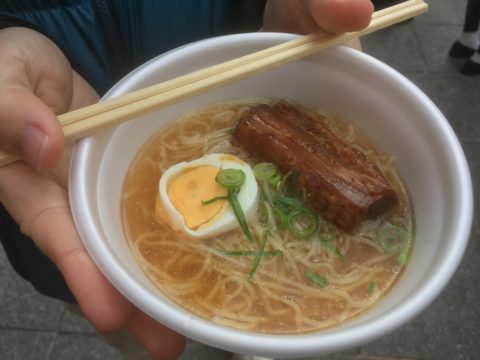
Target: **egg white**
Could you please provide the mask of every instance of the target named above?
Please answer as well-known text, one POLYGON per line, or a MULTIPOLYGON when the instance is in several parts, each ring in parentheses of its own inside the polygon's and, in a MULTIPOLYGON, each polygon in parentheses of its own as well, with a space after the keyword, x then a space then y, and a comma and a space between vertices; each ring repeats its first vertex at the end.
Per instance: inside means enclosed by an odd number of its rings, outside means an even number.
POLYGON ((219 216, 217 220, 209 225, 195 230, 190 229, 186 224, 182 215, 178 212, 168 196, 167 187, 169 181, 185 171, 189 169, 201 166, 212 166, 221 169, 242 169, 246 176, 246 180, 238 195, 238 200, 248 222, 254 219, 257 212, 259 195, 258 186, 251 167, 244 161, 232 155, 217 153, 212 153, 188 162, 182 162, 174 165, 165 171, 162 175, 159 182, 159 198, 164 210, 174 227, 195 238, 205 238, 212 237, 239 227, 239 225, 232 208, 229 204, 223 213, 219 216))

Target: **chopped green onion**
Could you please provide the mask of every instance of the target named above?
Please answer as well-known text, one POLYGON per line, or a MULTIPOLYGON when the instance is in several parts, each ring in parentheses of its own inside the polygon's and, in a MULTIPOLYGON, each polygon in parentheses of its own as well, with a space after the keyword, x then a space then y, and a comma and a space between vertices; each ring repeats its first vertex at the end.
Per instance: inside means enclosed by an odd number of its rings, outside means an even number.
POLYGON ((332 241, 331 240, 327 240, 320 237, 320 241, 323 246, 328 250, 334 253, 335 255, 343 258, 344 256, 338 249, 336 245, 332 243, 332 241))
POLYGON ((205 206, 215 201, 223 199, 228 199, 232 207, 235 216, 242 230, 248 239, 253 243, 254 239, 248 227, 245 216, 237 196, 241 186, 245 183, 246 175, 241 169, 222 169, 217 173, 215 180, 223 187, 227 188, 228 192, 227 196, 219 196, 202 202, 205 206))
POLYGON ((267 181, 272 178, 277 174, 277 167, 275 164, 267 162, 262 162, 257 164, 253 167, 253 171, 255 178, 259 181, 267 181))
POLYGON ((322 288, 323 288, 328 284, 327 279, 321 276, 315 272, 311 270, 307 270, 304 272, 304 276, 309 280, 313 282, 322 288))
POLYGON ((286 216, 290 213, 291 209, 290 209, 282 203, 275 200, 274 203, 274 209, 275 209, 282 213, 286 216))
POLYGON ((216 201, 221 200, 228 200, 228 196, 218 196, 213 198, 212 198, 208 200, 202 201, 201 201, 203 205, 208 205, 216 201))
POLYGON ((272 209, 275 216, 278 221, 279 225, 280 228, 283 229, 287 228, 288 224, 288 212, 285 212, 280 209, 281 208, 276 207, 272 209))
POLYGON ((269 222, 267 210, 265 203, 269 204, 267 203, 269 202, 265 200, 261 202, 258 208, 258 220, 264 224, 269 222))
POLYGON ((378 235, 377 240, 383 249, 388 252, 393 252, 400 251, 404 250, 406 246, 408 246, 410 239, 409 240, 410 234, 406 230, 390 223, 388 223, 381 229, 378 235))
MULTIPOLYGON (((252 250, 241 250, 237 251, 225 250, 218 250, 221 252, 227 255, 232 256, 257 256, 259 252, 252 250)), ((263 251, 262 256, 282 256, 283 254, 284 253, 280 250, 273 250, 269 251, 263 251)))
POLYGON ((264 232, 262 238, 260 242, 258 251, 254 260, 254 262, 251 270, 249 274, 248 281, 251 282, 253 278, 253 276, 257 269, 261 259, 263 255, 266 244, 268 238, 269 232, 268 230, 264 230, 264 232))
POLYGON ((246 176, 244 172, 240 169, 223 169, 218 172, 215 178, 217 182, 222 186, 230 190, 238 191, 245 182, 246 176))
POLYGON ((300 201, 292 197, 284 196, 277 196, 275 199, 276 204, 278 205, 278 204, 282 205, 290 210, 297 209, 305 209, 305 205, 300 201))
POLYGON ((267 200, 271 203, 273 203, 273 197, 272 190, 271 192, 269 185, 265 182, 263 182, 261 183, 263 192, 267 200))
POLYGON ((289 213, 288 218, 288 229, 291 235, 298 239, 304 239, 310 237, 317 230, 318 226, 318 218, 316 214, 312 211, 306 208, 301 209, 296 209, 289 213))
POLYGON ((275 230, 276 228, 275 216, 274 215, 273 210, 268 201, 263 201, 262 204, 266 214, 266 222, 272 230, 275 230))
POLYGON ((236 218, 242 230, 248 239, 252 242, 254 241, 253 235, 251 233, 248 227, 245 216, 240 204, 239 199, 238 201, 237 191, 230 189, 228 189, 228 198, 231 205, 236 218))
POLYGON ((254 241, 253 235, 251 233, 248 227, 244 213, 242 209, 237 195, 237 191, 228 188, 228 196, 219 196, 202 202, 203 205, 207 205, 212 203, 218 200, 222 200, 227 199, 230 203, 232 207, 233 211, 238 223, 239 223, 240 227, 248 239, 252 242, 254 241))
POLYGON ((368 293, 372 294, 374 292, 376 285, 376 283, 372 281, 369 283, 368 290, 367 288, 368 293))
POLYGON ((277 174, 268 180, 267 183, 271 185, 275 188, 277 188, 279 183, 281 182, 282 178, 281 174, 277 174))
POLYGON ((282 177, 280 182, 276 184, 276 189, 279 193, 284 194, 286 194, 285 187, 285 183, 286 185, 287 180, 291 175, 292 173, 290 172, 288 172, 282 177))
POLYGON ((408 256, 406 252, 402 252, 398 255, 397 259, 398 263, 403 266, 406 263, 407 259, 408 256))

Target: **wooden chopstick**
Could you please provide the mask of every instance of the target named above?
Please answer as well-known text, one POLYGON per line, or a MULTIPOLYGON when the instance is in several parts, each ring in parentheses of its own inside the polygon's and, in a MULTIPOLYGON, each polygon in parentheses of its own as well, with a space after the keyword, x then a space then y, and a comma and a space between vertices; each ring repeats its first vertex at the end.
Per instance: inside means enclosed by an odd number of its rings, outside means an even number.
MULTIPOLYGON (((397 5, 375 12, 368 27, 360 31, 340 34, 332 34, 321 31, 311 34, 244 56, 185 75, 108 100, 60 115, 57 117, 63 128, 66 139, 72 141, 94 134, 105 128, 116 125, 169 105, 194 96, 223 86, 313 54, 324 49, 341 44, 408 19, 423 13, 428 9, 428 5, 422 0, 408 0, 397 5)), ((0 167, 17 160, 16 157, 0 152, 0 167)))

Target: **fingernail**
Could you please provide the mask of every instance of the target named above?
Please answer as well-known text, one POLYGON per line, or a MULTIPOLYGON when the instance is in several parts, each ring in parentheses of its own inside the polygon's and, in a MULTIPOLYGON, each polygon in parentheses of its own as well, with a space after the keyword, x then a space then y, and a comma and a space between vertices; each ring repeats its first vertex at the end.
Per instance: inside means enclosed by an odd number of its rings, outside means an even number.
POLYGON ((28 126, 24 132, 21 146, 23 157, 30 165, 34 166, 37 170, 41 170, 44 155, 49 141, 50 141, 50 137, 38 128, 34 126, 28 126))

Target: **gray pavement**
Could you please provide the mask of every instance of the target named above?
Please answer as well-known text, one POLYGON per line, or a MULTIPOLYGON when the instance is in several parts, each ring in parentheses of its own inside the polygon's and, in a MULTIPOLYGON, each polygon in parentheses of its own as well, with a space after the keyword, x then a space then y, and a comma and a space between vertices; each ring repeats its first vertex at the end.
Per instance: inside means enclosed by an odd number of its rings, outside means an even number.
MULTIPOLYGON (((404 74, 430 96, 451 123, 462 143, 472 171, 474 187, 475 207, 479 205, 478 183, 480 176, 480 123, 480 84, 480 76, 469 78, 457 73, 461 62, 453 61, 447 57, 449 48, 461 30, 466 0, 430 0, 430 12, 415 19, 370 35, 363 39, 364 51, 380 59, 404 74)), ((453 279, 437 300, 426 310, 415 319, 397 331, 367 345, 338 354, 326 356, 320 359, 370 360, 417 359, 429 360, 454 359, 463 360, 480 359, 480 220, 476 212, 470 242, 464 258, 453 279)), ((11 269, 2 250, 0 250, 0 358, 5 360, 54 359, 122 359, 121 355, 102 340, 85 320, 65 310, 62 303, 40 295, 11 269)), ((181 360, 213 360, 228 359, 230 354, 190 342, 181 360)))

